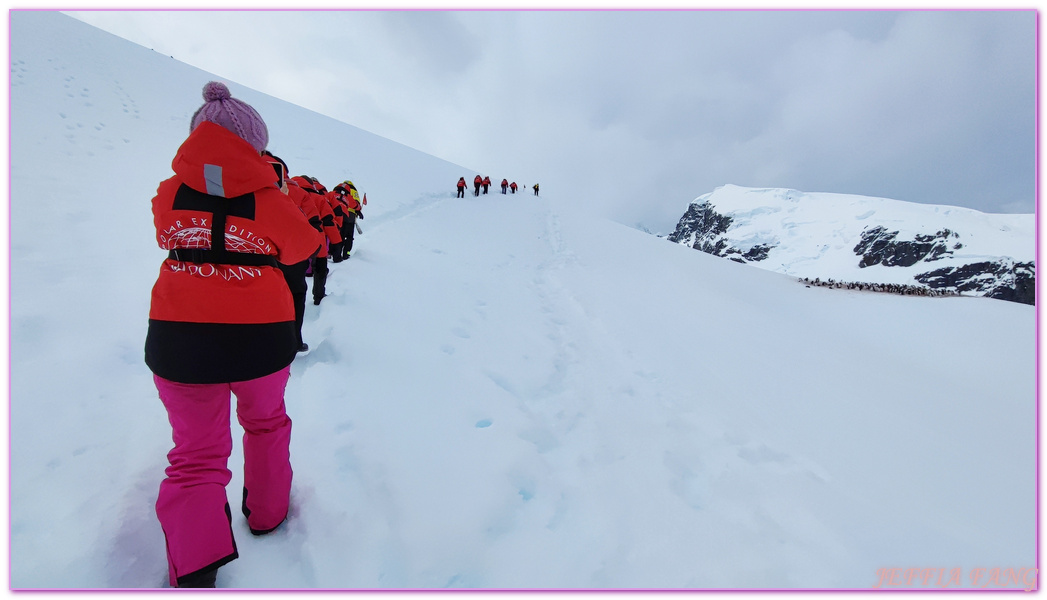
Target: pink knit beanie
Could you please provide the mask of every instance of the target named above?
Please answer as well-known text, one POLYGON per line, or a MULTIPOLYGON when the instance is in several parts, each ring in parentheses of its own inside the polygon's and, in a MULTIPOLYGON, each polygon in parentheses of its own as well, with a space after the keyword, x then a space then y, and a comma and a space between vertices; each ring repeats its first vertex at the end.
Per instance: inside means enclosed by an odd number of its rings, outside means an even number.
POLYGON ((268 145, 268 131, 266 125, 258 113, 249 105, 232 97, 228 88, 224 83, 212 81, 206 84, 203 89, 204 104, 192 116, 190 132, 203 122, 208 121, 218 124, 231 131, 249 143, 260 153, 268 145))

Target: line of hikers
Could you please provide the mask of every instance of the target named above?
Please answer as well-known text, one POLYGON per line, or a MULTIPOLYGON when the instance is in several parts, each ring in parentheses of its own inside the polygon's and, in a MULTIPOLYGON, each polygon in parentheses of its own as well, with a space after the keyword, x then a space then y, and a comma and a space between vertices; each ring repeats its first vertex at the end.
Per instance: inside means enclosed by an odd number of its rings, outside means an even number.
MULTIPOLYGON (((486 195, 490 186, 492 185, 490 177, 477 174, 474 179, 474 196, 480 196, 481 192, 486 195)), ((515 194, 519 188, 515 181, 511 183, 506 179, 503 179, 501 183, 501 193, 506 194, 508 192, 515 194)), ((465 178, 461 177, 457 184, 457 198, 464 198, 467 185, 465 178)), ((533 184, 534 195, 539 196, 539 184, 533 184)))
MULTIPOLYGON (((286 178, 288 170, 285 162, 265 150, 262 156, 274 166, 287 195, 293 200, 313 227, 325 235, 326 242, 316 256, 307 261, 301 276, 303 283, 306 276, 313 279, 313 303, 317 306, 326 295, 327 261, 328 256, 336 264, 349 258, 354 244, 355 234, 362 231, 357 219, 363 219, 362 206, 367 203, 366 194, 362 197, 352 181, 346 179, 329 191, 316 178, 305 175, 286 178)), ((295 296, 296 304, 296 317, 300 334, 306 289, 300 289, 295 296)), ((288 279, 289 284, 299 281, 299 274, 294 270, 292 279, 288 279)), ((290 267, 281 264, 280 268, 288 275, 290 267)), ((302 342, 299 351, 308 350, 308 345, 302 342)), ((296 286, 292 286, 292 293, 296 293, 296 286)))
POLYGON ((290 177, 287 163, 266 150, 269 139, 267 125, 251 106, 232 97, 226 84, 211 81, 203 89, 204 104, 191 116, 188 138, 179 147, 171 164, 174 175, 161 182, 151 203, 157 243, 167 254, 152 290, 144 357, 169 418, 174 443, 154 507, 165 537, 170 587, 215 587, 218 569, 238 557, 226 487, 232 478, 227 463, 232 450, 230 400, 235 395, 236 418, 243 429, 243 497, 241 510, 252 535, 266 535, 279 527, 288 515, 292 474, 289 450, 291 422, 285 411, 284 395, 294 357, 309 347, 301 340, 308 274, 313 276, 313 303, 319 305, 325 294, 329 255, 337 263, 349 258, 364 203, 352 182, 345 180, 329 191, 315 178, 304 175, 290 177))

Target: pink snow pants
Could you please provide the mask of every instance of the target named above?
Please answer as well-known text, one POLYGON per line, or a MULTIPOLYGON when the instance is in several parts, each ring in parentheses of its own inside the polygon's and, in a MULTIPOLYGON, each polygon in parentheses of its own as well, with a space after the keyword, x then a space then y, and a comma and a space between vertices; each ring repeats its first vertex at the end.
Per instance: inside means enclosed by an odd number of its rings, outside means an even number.
POLYGON ((160 488, 155 510, 166 538, 170 585, 177 588, 179 579, 226 564, 238 556, 231 526, 231 515, 225 489, 232 477, 227 465, 232 449, 230 421, 230 394, 236 395, 238 420, 244 430, 244 509, 250 529, 261 532, 273 529, 283 521, 288 512, 292 472, 289 456, 291 422, 285 412, 284 393, 290 372, 289 366, 280 371, 254 380, 224 384, 183 384, 153 376, 160 398, 167 410, 173 431, 174 448, 168 454, 169 466, 160 488))

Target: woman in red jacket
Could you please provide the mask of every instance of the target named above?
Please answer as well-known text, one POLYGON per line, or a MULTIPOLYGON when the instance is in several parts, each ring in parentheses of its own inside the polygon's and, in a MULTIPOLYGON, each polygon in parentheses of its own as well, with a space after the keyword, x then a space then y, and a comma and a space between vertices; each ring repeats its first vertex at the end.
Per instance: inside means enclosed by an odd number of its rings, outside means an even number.
POLYGON ((321 236, 277 187, 275 169, 259 155, 269 141, 266 125, 251 106, 232 98, 226 85, 210 81, 204 88, 204 105, 192 116, 190 133, 171 163, 175 175, 161 183, 152 202, 157 241, 168 253, 152 291, 145 356, 172 426, 174 444, 155 507, 166 538, 170 584, 175 587, 214 587, 218 568, 237 557, 225 487, 232 477, 226 463, 233 447, 230 426, 230 394, 235 394, 237 417, 244 430, 244 494, 242 510, 253 534, 269 533, 283 522, 288 510, 292 472, 289 459, 290 421, 285 412, 284 391, 297 349, 295 315, 291 294, 277 263, 292 264, 305 260, 319 248, 321 236))

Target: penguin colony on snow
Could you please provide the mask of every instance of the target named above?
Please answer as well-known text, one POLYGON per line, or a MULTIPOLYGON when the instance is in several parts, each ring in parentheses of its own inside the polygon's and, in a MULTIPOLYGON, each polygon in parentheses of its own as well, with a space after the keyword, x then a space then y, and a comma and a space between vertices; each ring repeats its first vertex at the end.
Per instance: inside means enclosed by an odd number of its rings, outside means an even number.
POLYGON ((912 296, 940 297, 961 295, 959 291, 946 289, 934 289, 923 286, 904 284, 880 284, 861 282, 847 282, 830 279, 823 281, 819 278, 811 279, 805 277, 797 280, 807 286, 826 287, 836 289, 842 289, 888 293, 912 296))

